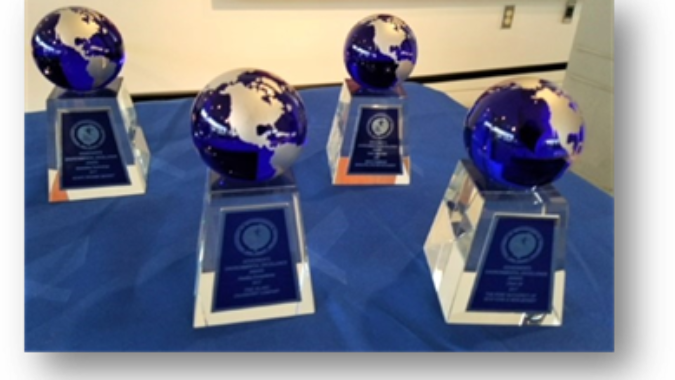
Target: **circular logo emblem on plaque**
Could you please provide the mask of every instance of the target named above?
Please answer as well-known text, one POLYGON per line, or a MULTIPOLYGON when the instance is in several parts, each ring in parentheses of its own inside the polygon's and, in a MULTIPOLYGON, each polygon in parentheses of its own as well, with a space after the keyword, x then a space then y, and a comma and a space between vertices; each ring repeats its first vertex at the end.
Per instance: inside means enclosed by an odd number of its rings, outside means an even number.
POLYGON ((389 136, 392 132, 394 123, 392 119, 387 115, 383 113, 379 113, 371 117, 368 123, 368 133, 372 138, 379 139, 383 139, 389 136))
POLYGON ((501 243, 501 251, 504 258, 508 261, 515 264, 523 264, 528 263, 535 259, 541 253, 543 246, 543 237, 536 229, 529 227, 517 227, 506 234, 501 243))
POLYGON ((277 230, 273 223, 266 219, 260 218, 254 218, 245 222, 239 226, 235 233, 235 244, 238 250, 245 255, 250 256, 258 256, 263 255, 271 251, 276 246, 278 235, 277 230))
POLYGON ((71 129, 70 133, 71 141, 78 147, 82 149, 89 150, 95 149, 101 146, 105 140, 105 133, 102 127, 98 124, 91 121, 83 121, 78 123, 71 129))

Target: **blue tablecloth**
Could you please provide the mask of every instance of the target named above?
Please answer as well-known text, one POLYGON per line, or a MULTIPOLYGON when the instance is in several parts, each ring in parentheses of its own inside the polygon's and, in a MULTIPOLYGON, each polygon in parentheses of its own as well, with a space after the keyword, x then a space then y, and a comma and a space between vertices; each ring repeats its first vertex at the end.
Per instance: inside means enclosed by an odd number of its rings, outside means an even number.
POLYGON ((309 114, 309 142, 294 167, 300 189, 316 306, 314 315, 194 330, 192 325, 197 236, 201 214, 205 169, 192 145, 189 130, 190 99, 143 103, 135 105, 152 153, 149 188, 147 195, 56 204, 47 203, 46 146, 46 113, 32 113, 25 115, 25 350, 30 351, 430 351, 443 350, 510 351, 612 351, 614 344, 614 293, 613 199, 570 172, 556 184, 570 204, 571 215, 567 247, 567 279, 563 327, 448 326, 443 320, 426 263, 422 246, 456 162, 465 155, 461 139, 462 120, 466 110, 443 94, 417 84, 405 84, 409 95, 409 136, 413 178, 410 187, 332 187, 324 148, 340 90, 336 87, 301 91, 309 114))

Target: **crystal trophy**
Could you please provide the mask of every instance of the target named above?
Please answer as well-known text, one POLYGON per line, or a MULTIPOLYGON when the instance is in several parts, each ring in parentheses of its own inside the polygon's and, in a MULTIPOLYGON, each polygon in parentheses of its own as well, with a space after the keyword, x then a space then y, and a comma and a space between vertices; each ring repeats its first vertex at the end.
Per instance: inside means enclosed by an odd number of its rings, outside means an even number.
POLYGON ((138 124, 133 104, 121 77, 117 77, 124 62, 124 49, 121 35, 112 22, 96 11, 81 7, 68 7, 55 10, 44 17, 36 27, 31 41, 33 56, 40 72, 49 80, 56 85, 47 100, 48 129, 47 152, 48 198, 50 202, 58 202, 142 194, 146 193, 150 152, 142 129, 138 124))
POLYGON ((386 15, 372 15, 358 22, 348 34, 344 50, 345 64, 352 79, 346 79, 343 83, 326 150, 333 185, 408 185, 410 181, 411 162, 407 144, 406 94, 401 84, 411 73, 417 58, 416 38, 408 25, 396 16, 386 15))
POLYGON ((314 313, 313 292, 301 213, 300 198, 294 175, 290 167, 299 154, 306 140, 307 121, 304 106, 298 93, 282 79, 266 71, 255 69, 239 69, 227 72, 211 81, 196 97, 192 110, 192 131, 193 141, 208 170, 199 238, 193 327, 197 328, 303 315, 314 313))
POLYGON ((490 88, 480 97, 467 116, 465 132, 465 141, 471 160, 463 159, 458 163, 437 212, 423 249, 445 321, 452 324, 468 324, 561 326, 563 319, 565 284, 565 243, 569 214, 568 203, 551 183, 562 175, 582 149, 584 132, 583 120, 575 102, 552 83, 534 78, 524 78, 505 81, 490 88))

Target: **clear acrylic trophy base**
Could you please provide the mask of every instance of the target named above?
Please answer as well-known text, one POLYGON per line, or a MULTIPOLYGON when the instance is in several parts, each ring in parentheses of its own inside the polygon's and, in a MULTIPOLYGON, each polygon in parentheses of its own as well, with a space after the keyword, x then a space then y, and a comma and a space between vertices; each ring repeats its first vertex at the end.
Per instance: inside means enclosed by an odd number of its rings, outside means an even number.
POLYGON ((210 170, 207 175, 206 190, 198 246, 198 256, 193 327, 197 328, 303 315, 314 313, 314 300, 300 207, 299 195, 293 174, 290 170, 270 182, 261 184, 233 183, 224 182, 221 176, 210 170))
POLYGON ((452 324, 529 325, 558 326, 562 324, 565 277, 565 239, 569 205, 553 186, 549 185, 533 190, 522 191, 501 189, 487 183, 482 175, 469 160, 462 160, 458 164, 439 208, 424 246, 424 250, 445 321, 452 324))
POLYGON ((135 110, 131 99, 123 84, 122 78, 118 78, 104 89, 86 93, 78 93, 55 87, 47 100, 47 108, 49 121, 48 146, 48 193, 50 202, 60 202, 141 194, 146 193, 150 153, 142 128, 138 125, 135 110))
POLYGON ((400 84, 389 90, 376 91, 363 89, 353 80, 347 79, 343 84, 326 149, 333 185, 410 185, 410 158, 406 141, 406 93, 400 84))

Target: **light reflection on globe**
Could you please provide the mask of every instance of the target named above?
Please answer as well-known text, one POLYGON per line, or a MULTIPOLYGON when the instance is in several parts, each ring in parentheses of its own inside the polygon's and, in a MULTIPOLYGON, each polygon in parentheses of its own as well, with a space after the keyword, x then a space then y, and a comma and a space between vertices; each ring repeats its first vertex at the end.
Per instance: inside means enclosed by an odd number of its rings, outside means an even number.
POLYGON ((410 27, 398 17, 390 15, 371 15, 358 22, 350 31, 345 42, 344 51, 344 61, 349 74, 356 82, 365 87, 375 89, 388 89, 407 79, 414 68, 417 58, 417 41, 410 27))
POLYGON ((468 113, 465 121, 464 138, 465 145, 474 164, 490 179, 500 185, 517 188, 533 188, 553 182, 561 176, 582 151, 584 139, 584 122, 578 106, 570 96, 551 82, 536 78, 519 78, 504 81, 490 88, 480 96, 468 113))
POLYGON ((68 7, 55 10, 44 17, 35 28, 31 40, 33 58, 41 73, 54 84, 65 89, 81 92, 85 92, 103 88, 117 77, 123 66, 125 57, 123 41, 119 32, 113 23, 103 15, 94 10, 82 7, 68 7))
POLYGON ((228 179, 261 182, 270 180, 280 175, 292 165, 299 155, 306 140, 307 120, 305 108, 301 98, 294 88, 274 74, 259 69, 237 69, 223 74, 214 79, 197 95, 191 110, 191 124, 193 141, 204 162, 212 169, 228 179))

